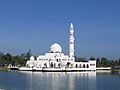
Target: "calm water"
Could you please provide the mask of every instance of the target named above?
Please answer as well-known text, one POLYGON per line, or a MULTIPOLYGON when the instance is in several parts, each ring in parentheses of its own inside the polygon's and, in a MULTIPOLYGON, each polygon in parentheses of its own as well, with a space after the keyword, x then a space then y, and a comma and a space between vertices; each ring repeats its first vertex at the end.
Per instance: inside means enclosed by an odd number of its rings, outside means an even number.
POLYGON ((106 73, 101 73, 91 72, 69 73, 49 73, 33 72, 28 72, 10 71, 0 71, 0 87, 2 87, 6 90, 120 90, 120 74, 118 73, 110 73, 112 72, 106 73))

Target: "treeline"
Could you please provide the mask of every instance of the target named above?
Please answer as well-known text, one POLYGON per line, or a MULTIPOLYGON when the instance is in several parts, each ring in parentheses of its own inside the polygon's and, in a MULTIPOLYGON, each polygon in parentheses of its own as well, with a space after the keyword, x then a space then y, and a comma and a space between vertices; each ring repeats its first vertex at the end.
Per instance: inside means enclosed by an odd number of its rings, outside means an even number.
MULTIPOLYGON (((31 50, 27 51, 29 52, 23 53, 20 55, 18 55, 14 56, 9 53, 5 53, 0 51, 0 67, 9 66, 7 65, 18 66, 25 66, 26 65, 26 61, 29 60, 29 59, 32 54, 31 55, 31 50)), ((116 60, 110 60, 104 57, 100 58, 97 58, 91 57, 90 60, 96 60, 96 66, 99 67, 119 67, 120 69, 120 59, 116 60)), ((76 57, 75 55, 75 61, 78 62, 82 61, 83 62, 87 62, 88 60, 86 58, 82 57, 76 57)))
MULTIPOLYGON (((107 67, 120 68, 120 59, 116 60, 110 60, 104 57, 100 58, 97 58, 91 57, 90 60, 96 60, 96 66, 99 67, 107 67)), ((79 57, 75 57, 75 61, 80 62, 80 61, 84 61, 84 62, 88 60, 85 58, 79 57)))
POLYGON ((27 53, 23 53, 20 55, 16 55, 14 56, 9 53, 5 53, 0 51, 0 67, 4 67, 9 65, 16 66, 25 66, 26 65, 26 61, 30 58, 31 54, 31 50, 30 49, 27 53))
POLYGON ((109 67, 118 68, 116 67, 120 68, 120 59, 116 60, 110 60, 104 57, 100 58, 96 58, 96 66, 99 67, 109 67))

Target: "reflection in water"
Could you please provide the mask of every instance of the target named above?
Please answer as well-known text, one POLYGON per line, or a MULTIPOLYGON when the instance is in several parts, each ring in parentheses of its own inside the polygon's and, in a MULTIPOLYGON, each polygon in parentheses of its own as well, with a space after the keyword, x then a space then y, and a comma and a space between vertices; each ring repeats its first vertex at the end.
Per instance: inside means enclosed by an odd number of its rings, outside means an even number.
POLYGON ((6 90, 120 90, 120 72, 86 72, 77 72, 79 73, 73 72, 66 73, 58 72, 60 73, 55 72, 53 73, 51 72, 47 73, 49 72, 44 73, 40 72, 30 72, 8 71, 10 72, 4 71, 0 71, 0 87, 2 87, 6 90))
POLYGON ((82 72, 80 73, 74 73, 68 74, 69 80, 68 79, 69 83, 68 86, 69 84, 69 90, 96 90, 96 72, 82 72))
POLYGON ((65 73, 59 72, 44 72, 46 73, 38 72, 13 72, 15 71, 11 72, 12 71, 8 72, 0 72, 0 86, 4 88, 6 90, 96 90, 96 72, 77 72, 79 73, 73 72, 66 73, 64 72, 65 73))
POLYGON ((26 75, 26 81, 30 81, 28 82, 29 84, 27 88, 29 88, 29 90, 33 90, 33 89, 37 90, 41 89, 42 90, 84 90, 82 89, 87 90, 96 90, 96 72, 77 72, 79 73, 73 72, 66 73, 64 72, 65 73, 57 72, 48 72, 42 73, 38 72, 35 72, 31 73, 26 73, 27 77, 26 75))

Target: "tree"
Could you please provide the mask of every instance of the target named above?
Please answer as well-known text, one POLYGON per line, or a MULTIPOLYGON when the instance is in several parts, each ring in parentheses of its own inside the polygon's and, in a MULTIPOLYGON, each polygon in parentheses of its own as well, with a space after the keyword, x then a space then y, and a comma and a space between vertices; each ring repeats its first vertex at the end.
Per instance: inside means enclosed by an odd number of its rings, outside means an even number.
POLYGON ((101 63, 101 62, 100 58, 97 58, 96 61, 96 66, 99 67, 100 67, 101 63))
POLYGON ((87 61, 86 58, 82 57, 79 57, 75 56, 75 61, 78 62, 87 61))
POLYGON ((30 49, 26 54, 27 60, 32 56, 31 51, 30 49))
POLYGON ((120 59, 118 59, 118 64, 120 67, 120 59))
POLYGON ((3 63, 4 65, 4 58, 3 60, 4 53, 0 51, 0 62, 1 66, 0 64, 1 67, 3 63))
POLYGON ((95 60, 95 58, 94 57, 90 57, 90 60, 95 60))
POLYGON ((107 58, 103 57, 101 59, 101 63, 102 67, 106 67, 107 65, 107 58))
POLYGON ((11 64, 12 60, 12 58, 11 54, 7 53, 5 56, 5 60, 7 64, 11 64))

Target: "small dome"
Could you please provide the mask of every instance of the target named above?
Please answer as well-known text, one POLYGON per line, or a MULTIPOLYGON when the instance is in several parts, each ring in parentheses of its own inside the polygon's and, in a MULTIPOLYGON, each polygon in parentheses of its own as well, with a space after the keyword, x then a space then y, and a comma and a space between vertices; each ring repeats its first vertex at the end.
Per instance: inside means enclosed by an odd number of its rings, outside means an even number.
POLYGON ((30 60, 34 60, 36 59, 32 56, 31 55, 30 60))
POLYGON ((56 43, 52 45, 51 45, 50 49, 50 53, 61 53, 62 51, 62 49, 60 45, 56 43))

